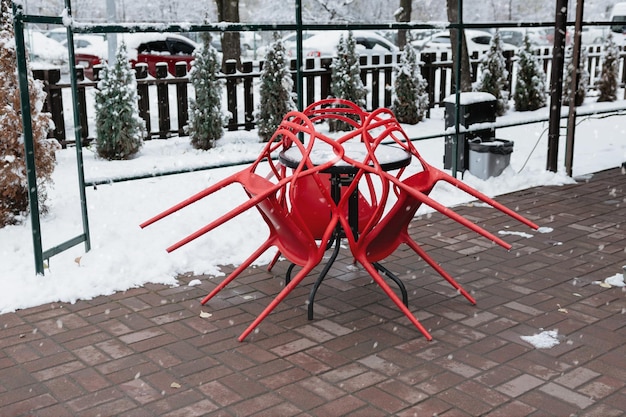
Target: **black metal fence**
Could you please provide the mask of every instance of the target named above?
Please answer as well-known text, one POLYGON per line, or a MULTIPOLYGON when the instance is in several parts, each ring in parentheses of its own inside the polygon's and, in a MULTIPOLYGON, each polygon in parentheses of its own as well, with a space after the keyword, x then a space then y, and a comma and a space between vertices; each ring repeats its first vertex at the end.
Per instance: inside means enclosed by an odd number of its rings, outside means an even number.
MULTIPOLYGON (((168 138, 173 135, 184 135, 188 117, 188 103, 194 92, 188 76, 186 64, 177 65, 174 74, 169 74, 166 64, 157 66, 156 78, 147 73, 147 67, 139 65, 136 69, 139 114, 146 122, 148 138, 168 138)), ((234 64, 227 66, 226 72, 218 75, 224 82, 223 100, 230 115, 226 128, 231 131, 242 129, 249 130, 255 128, 255 112, 259 106, 258 81, 263 63, 243 62, 241 71, 236 70, 234 64)), ((360 56, 361 78, 368 89, 367 108, 371 110, 380 107, 389 107, 392 103, 392 85, 394 78, 394 68, 398 63, 399 54, 360 56)), ((45 111, 51 112, 55 127, 50 136, 56 138, 64 147, 74 141, 66 136, 66 125, 73 126, 73 122, 65 121, 64 105, 71 101, 69 82, 63 80, 59 69, 33 70, 35 77, 42 80, 47 94, 45 111)), ((428 85, 430 108, 441 106, 445 97, 454 93, 451 52, 423 52, 420 57, 422 63, 421 72, 428 85)), ((331 58, 306 58, 303 64, 303 103, 307 105, 330 95, 331 75, 331 58)), ((78 101, 81 124, 81 137, 87 142, 93 135, 89 128, 95 118, 93 107, 87 104, 97 86, 98 70, 94 71, 94 80, 86 79, 78 67, 79 90, 78 101)), ((600 75, 602 46, 587 46, 587 68, 590 74, 590 87, 592 90, 600 75)), ((516 56, 513 51, 504 51, 510 84, 513 89, 516 75, 516 56)), ((551 72, 551 48, 545 47, 535 52, 549 78, 551 72)), ((619 78, 621 87, 626 84, 625 53, 621 49, 619 64, 619 78)), ((475 77, 479 65, 480 57, 475 53, 470 60, 475 77)), ((296 72, 296 60, 291 60, 291 69, 295 82, 296 72)))

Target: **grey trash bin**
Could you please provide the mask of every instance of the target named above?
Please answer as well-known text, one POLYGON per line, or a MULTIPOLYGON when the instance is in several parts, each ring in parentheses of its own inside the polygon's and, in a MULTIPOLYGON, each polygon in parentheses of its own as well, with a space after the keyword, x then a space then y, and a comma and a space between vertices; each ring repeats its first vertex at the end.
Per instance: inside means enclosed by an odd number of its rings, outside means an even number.
MULTIPOLYGON (((459 94, 459 125, 466 129, 475 124, 487 122, 495 122, 496 118, 496 98, 492 94, 481 92, 463 92, 459 94)), ((462 172, 469 169, 469 151, 468 142, 475 138, 486 139, 494 137, 495 133, 495 129, 487 128, 459 134, 457 142, 457 162, 456 169, 462 172)), ((445 126, 447 130, 455 126, 456 116, 456 95, 454 94, 445 98, 444 102, 445 108, 444 118, 445 126)), ((453 161, 453 135, 448 134, 445 138, 444 159, 444 169, 451 169, 453 161)))
POLYGON ((469 169, 470 173, 479 178, 486 179, 500 175, 509 164, 514 145, 513 141, 498 139, 490 139, 486 140, 480 139, 473 139, 469 144, 469 169))

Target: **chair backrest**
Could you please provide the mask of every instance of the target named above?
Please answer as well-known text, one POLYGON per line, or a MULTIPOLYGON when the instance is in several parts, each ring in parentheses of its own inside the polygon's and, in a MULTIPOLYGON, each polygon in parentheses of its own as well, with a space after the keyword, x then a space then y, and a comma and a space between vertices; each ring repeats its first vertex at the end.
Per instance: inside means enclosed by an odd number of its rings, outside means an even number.
POLYGON ((330 193, 328 174, 320 173, 343 158, 343 148, 337 142, 315 130, 313 123, 305 114, 293 111, 287 114, 273 137, 282 137, 283 149, 290 147, 297 147, 300 153, 301 160, 297 168, 293 169, 289 186, 281 198, 272 198, 257 206, 264 217, 272 226, 278 238, 280 251, 289 259, 295 262, 297 259, 290 259, 290 252, 298 243, 293 239, 302 240, 307 247, 311 247, 311 242, 317 240, 328 241, 331 235, 338 218, 335 204, 330 193), (319 165, 312 164, 311 155, 316 142, 323 142, 330 145, 334 153, 335 157, 319 165))

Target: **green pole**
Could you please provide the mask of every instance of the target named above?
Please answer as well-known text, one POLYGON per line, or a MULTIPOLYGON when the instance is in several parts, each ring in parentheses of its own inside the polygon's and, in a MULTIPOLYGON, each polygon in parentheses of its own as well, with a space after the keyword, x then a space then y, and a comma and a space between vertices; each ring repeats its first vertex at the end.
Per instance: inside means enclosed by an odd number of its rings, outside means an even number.
POLYGON ((303 78, 302 67, 303 63, 302 48, 302 0, 296 0, 296 17, 297 33, 296 41, 297 45, 296 50, 296 79, 297 107, 299 111, 302 111, 304 107, 303 104, 303 78))
POLYGON ((458 0, 458 6, 457 10, 458 16, 457 20, 458 26, 457 30, 458 36, 457 34, 456 56, 457 56, 455 68, 455 135, 453 136, 452 151, 453 158, 452 161, 452 176, 456 178, 458 169, 458 163, 459 145, 458 147, 459 137, 460 109, 461 71, 463 32, 463 0, 458 0))
MULTIPOLYGON (((73 97, 74 135, 75 135, 75 149, 77 161, 77 170, 79 185, 79 192, 81 204, 81 213, 85 245, 85 252, 91 250, 88 216, 88 211, 86 197, 84 169, 83 161, 82 140, 82 129, 80 121, 80 116, 78 98, 78 87, 75 63, 75 56, 72 27, 66 27, 68 43, 67 41, 69 59, 71 88, 73 97)), ((71 16, 71 4, 70 0, 65 0, 65 6, 68 16, 71 16)))
POLYGON ((34 150, 34 146, 30 100, 28 81, 28 71, 26 59, 24 34, 23 9, 21 5, 13 2, 14 26, 14 31, 16 50, 19 87, 20 91, 21 111, 25 152, 25 161, 27 176, 30 214, 36 274, 44 275, 43 252, 41 234, 40 215, 38 201, 38 196, 34 150))

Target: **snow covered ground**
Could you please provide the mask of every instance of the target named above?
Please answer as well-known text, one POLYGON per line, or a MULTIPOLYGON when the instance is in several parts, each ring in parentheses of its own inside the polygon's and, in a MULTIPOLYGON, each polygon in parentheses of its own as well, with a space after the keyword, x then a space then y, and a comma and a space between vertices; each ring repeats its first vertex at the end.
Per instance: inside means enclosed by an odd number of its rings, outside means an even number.
MULTIPOLYGON (((246 197, 234 186, 142 230, 138 224, 241 167, 233 167, 102 185, 86 189, 92 250, 85 254, 83 244, 52 258, 44 276, 35 275, 30 222, 0 229, 0 314, 55 301, 71 302, 121 291, 150 282, 177 286, 176 275, 185 272, 220 274, 220 265, 241 263, 265 238, 268 230, 256 211, 250 210, 229 223, 170 254, 165 253, 166 247, 199 228, 246 197)), ((228 132, 215 149, 205 152, 194 150, 186 137, 146 142, 139 155, 132 160, 111 162, 98 159, 91 150, 85 149, 84 156, 86 180, 93 180, 136 175, 253 159, 261 148, 255 132, 228 132)), ((509 167, 499 177, 481 180, 466 172, 464 178, 467 183, 491 196, 540 185, 559 185, 574 182, 562 172, 554 173, 545 171, 547 156, 547 122, 499 129, 496 137, 514 141, 514 149, 509 167)), ((622 116, 580 118, 576 131, 574 177, 580 180, 595 172, 619 166, 626 160, 626 118, 622 116)), ((49 193, 49 213, 42 218, 42 236, 45 250, 82 233, 74 149, 58 151, 58 163, 54 175, 55 186, 49 193)), ((443 132, 443 110, 435 109, 430 120, 406 128, 410 138, 443 132)), ((443 138, 419 141, 416 146, 431 164, 442 167, 444 148, 443 138)), ((431 195, 442 203, 452 206, 467 202, 469 198, 455 189, 441 186, 431 195)), ((547 108, 533 113, 510 112, 497 120, 504 123, 546 115, 547 108)), ((565 134, 561 138, 559 167, 564 166, 565 134)), ((588 103, 581 109, 586 111, 612 106, 588 103)), ((270 250, 259 262, 267 262, 274 253, 270 250)), ((424 207, 418 214, 426 213, 424 207)))

